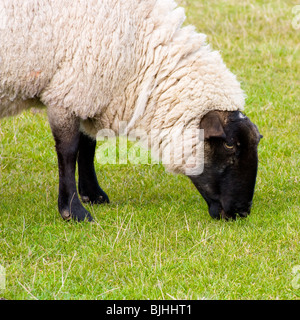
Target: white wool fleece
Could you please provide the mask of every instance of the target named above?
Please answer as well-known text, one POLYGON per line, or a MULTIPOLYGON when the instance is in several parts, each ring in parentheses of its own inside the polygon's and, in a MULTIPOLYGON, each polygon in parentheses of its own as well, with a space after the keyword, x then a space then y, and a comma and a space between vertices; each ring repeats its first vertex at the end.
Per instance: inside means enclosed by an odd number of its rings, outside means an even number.
MULTIPOLYGON (((185 17, 184 10, 178 7, 173 0, 44 0, 0 0, 0 76, 0 117, 16 114, 32 104, 33 99, 39 98, 46 107, 60 109, 61 118, 57 121, 63 123, 64 113, 67 120, 71 114, 81 118, 81 129, 94 138, 100 129, 108 128, 118 132, 120 121, 128 121, 127 131, 139 127, 149 131, 154 128, 169 132, 160 144, 160 149, 167 145, 172 135, 181 131, 185 128, 197 128, 201 119, 209 110, 242 110, 244 105, 244 94, 235 76, 227 69, 218 52, 212 51, 205 41, 205 35, 197 33, 192 26, 181 27, 185 17)), ((170 165, 169 169, 174 172, 182 172, 183 168, 170 165)))

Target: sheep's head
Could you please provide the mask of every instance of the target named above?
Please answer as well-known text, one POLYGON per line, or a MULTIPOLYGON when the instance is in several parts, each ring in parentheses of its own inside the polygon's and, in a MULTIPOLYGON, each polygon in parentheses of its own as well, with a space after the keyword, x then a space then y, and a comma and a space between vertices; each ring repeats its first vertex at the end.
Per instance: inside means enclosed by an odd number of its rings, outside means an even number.
POLYGON ((238 111, 211 111, 203 117, 200 124, 200 128, 204 130, 204 169, 202 174, 190 177, 196 187, 208 204, 210 215, 214 218, 231 218, 235 219, 236 213, 245 218, 250 212, 256 179, 258 163, 257 147, 261 137, 257 128, 248 118, 238 111))

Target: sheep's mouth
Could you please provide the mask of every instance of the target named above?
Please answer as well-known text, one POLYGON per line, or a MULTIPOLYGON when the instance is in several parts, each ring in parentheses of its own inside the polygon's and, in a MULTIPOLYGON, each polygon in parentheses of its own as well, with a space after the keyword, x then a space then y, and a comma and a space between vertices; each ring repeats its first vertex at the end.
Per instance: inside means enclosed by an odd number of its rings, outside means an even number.
POLYGON ((233 219, 231 220, 236 220, 236 214, 227 214, 224 210, 223 208, 220 213, 220 217, 225 220, 228 220, 233 219))
POLYGON ((237 214, 235 213, 229 213, 225 212, 225 211, 222 207, 221 211, 220 211, 218 216, 214 216, 213 218, 218 219, 222 219, 227 221, 230 220, 236 220, 237 214))
POLYGON ((241 217, 242 218, 246 218, 249 214, 249 212, 245 212, 231 213, 226 213, 222 208, 220 215, 222 219, 227 220, 236 220, 237 216, 241 217))
POLYGON ((229 220, 236 220, 237 216, 244 218, 248 216, 250 212, 249 211, 233 212, 226 212, 223 208, 220 203, 216 202, 214 202, 209 205, 209 213, 211 216, 213 218, 218 220, 221 219, 228 221, 229 220))

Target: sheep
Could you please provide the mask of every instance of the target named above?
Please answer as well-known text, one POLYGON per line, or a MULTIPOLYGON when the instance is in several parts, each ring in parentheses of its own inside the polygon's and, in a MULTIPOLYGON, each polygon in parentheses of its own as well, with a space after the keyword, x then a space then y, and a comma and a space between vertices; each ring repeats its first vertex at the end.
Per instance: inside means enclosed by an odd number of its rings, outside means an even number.
MULTIPOLYGON (((211 203, 208 189, 203 191, 197 181, 205 176, 207 165, 211 160, 206 151, 194 171, 190 173, 187 162, 169 163, 166 167, 170 172, 188 175, 208 203, 212 217, 233 216, 233 211, 248 212, 253 194, 257 167, 256 152, 259 136, 257 128, 245 117, 241 116, 245 101, 245 95, 237 79, 228 69, 217 51, 213 51, 206 42, 206 35, 196 32, 193 26, 182 26, 185 19, 185 11, 172 0, 38 0, 0 0, 0 102, 0 118, 17 114, 39 102, 46 108, 57 151, 59 174, 59 186, 58 207, 61 215, 65 220, 73 219, 78 221, 94 219, 78 199, 80 194, 82 202, 99 203, 109 202, 109 198, 98 183, 93 162, 95 153, 97 133, 104 129, 113 130, 116 134, 127 133, 141 127, 149 133, 150 129, 164 130, 164 134, 153 138, 159 141, 156 153, 159 158, 170 146, 172 137, 181 135, 183 130, 204 129, 204 141, 193 133, 186 139, 193 140, 205 150, 213 150, 212 145, 229 135, 228 119, 234 114, 234 120, 239 119, 237 126, 247 123, 250 139, 253 167, 248 179, 246 200, 242 197, 240 208, 233 204, 225 210, 224 200, 215 200, 211 203), (77 192, 75 176, 76 161, 78 165, 79 179, 77 192), (120 122, 127 122, 124 132, 120 132, 120 122)), ((174 159, 182 152, 182 148, 174 148, 174 159)), ((214 181, 205 181, 205 185, 218 182, 214 181)))

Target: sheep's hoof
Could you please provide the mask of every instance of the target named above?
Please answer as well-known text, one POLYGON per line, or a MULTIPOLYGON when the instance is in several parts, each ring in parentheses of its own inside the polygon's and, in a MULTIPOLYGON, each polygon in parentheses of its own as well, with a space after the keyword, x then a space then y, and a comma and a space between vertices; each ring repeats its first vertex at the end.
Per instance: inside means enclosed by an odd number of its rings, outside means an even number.
POLYGON ((70 210, 63 210, 61 213, 62 218, 67 221, 69 221, 71 219, 71 215, 69 211, 70 210))
POLYGON ((101 204, 108 203, 110 202, 108 197, 103 191, 103 193, 97 196, 91 196, 81 195, 81 199, 83 203, 96 204, 101 204))
POLYGON ((82 208, 75 210, 73 209, 71 213, 70 210, 66 209, 62 210, 61 215, 64 220, 69 221, 72 219, 75 221, 80 222, 85 221, 83 220, 87 219, 87 221, 91 222, 93 221, 93 217, 91 215, 87 210, 82 207, 82 208))

